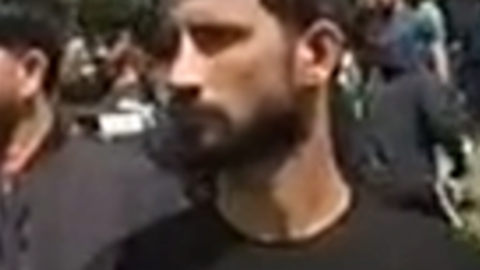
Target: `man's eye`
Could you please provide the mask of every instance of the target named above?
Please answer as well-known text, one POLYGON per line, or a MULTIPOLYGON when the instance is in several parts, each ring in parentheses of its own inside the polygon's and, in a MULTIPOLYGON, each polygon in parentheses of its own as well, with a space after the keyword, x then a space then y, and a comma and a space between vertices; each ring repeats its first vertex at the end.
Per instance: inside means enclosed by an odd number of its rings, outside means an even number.
POLYGON ((231 46, 241 40, 246 36, 246 32, 241 29, 230 27, 207 26, 195 27, 197 28, 192 29, 192 35, 195 42, 199 48, 208 54, 214 54, 219 52, 231 46))

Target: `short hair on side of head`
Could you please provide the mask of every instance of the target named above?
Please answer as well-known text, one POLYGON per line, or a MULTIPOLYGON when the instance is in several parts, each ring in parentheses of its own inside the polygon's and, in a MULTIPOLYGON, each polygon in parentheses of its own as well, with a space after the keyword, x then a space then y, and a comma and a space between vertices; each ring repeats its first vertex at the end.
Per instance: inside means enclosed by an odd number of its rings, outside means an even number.
POLYGON ((177 39, 178 30, 171 19, 167 14, 167 4, 171 3, 164 0, 146 0, 144 5, 140 6, 136 11, 129 30, 131 31, 135 42, 139 45, 146 51, 157 56, 168 56, 174 53, 175 44, 178 40, 177 39))
POLYGON ((57 78, 58 65, 61 57, 64 38, 64 32, 62 28, 62 22, 57 18, 61 15, 34 1, 11 1, 0 3, 0 46, 13 51, 22 51, 33 49, 38 50, 45 54, 48 59, 48 68, 43 83, 43 91, 50 91, 54 88, 57 78))
MULTIPOLYGON (((288 27, 296 31, 302 32, 308 29, 316 22, 322 19, 331 21, 340 29, 345 38, 346 37, 350 36, 352 19, 356 0, 259 0, 269 11, 288 27)), ((344 41, 348 42, 348 38, 344 41)))

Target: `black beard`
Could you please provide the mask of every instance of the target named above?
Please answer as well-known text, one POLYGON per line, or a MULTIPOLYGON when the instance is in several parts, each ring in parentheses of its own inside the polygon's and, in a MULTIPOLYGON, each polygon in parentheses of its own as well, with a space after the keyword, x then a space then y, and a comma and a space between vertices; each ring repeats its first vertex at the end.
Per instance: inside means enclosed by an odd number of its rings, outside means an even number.
POLYGON ((19 113, 13 106, 1 104, 0 113, 0 164, 4 160, 6 152, 6 148, 7 148, 11 140, 15 126, 18 123, 19 113))
POLYGON ((227 119, 219 111, 207 110, 184 113, 181 109, 169 108, 160 127, 161 131, 152 133, 153 142, 157 145, 149 148, 157 149, 154 158, 160 166, 185 175, 189 178, 210 178, 220 171, 224 172, 239 169, 269 158, 283 156, 289 153, 307 134, 310 123, 310 106, 303 101, 310 103, 316 99, 309 98, 297 103, 289 108, 276 109, 260 112, 246 128, 238 132, 233 132, 227 119), (211 147, 204 147, 199 141, 199 137, 204 126, 198 125, 192 119, 202 114, 213 121, 221 133, 222 142, 211 147))

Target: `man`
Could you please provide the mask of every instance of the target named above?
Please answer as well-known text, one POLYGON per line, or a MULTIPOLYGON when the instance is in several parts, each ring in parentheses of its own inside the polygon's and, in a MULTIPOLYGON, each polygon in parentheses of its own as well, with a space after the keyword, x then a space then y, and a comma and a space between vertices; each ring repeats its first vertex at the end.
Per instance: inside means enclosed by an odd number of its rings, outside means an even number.
POLYGON ((478 30, 480 26, 480 2, 475 0, 446 0, 441 2, 443 3, 447 12, 450 16, 452 41, 455 45, 457 61, 456 72, 459 87, 463 92, 468 111, 471 118, 471 137, 473 144, 472 150, 469 156, 469 161, 472 166, 471 172, 465 178, 466 188, 467 192, 466 197, 470 200, 470 204, 463 209, 463 214, 467 228, 476 239, 480 239, 480 168, 478 165, 480 161, 479 135, 480 125, 480 111, 478 105, 480 101, 480 84, 478 78, 478 74, 480 74, 480 33, 478 30))
POLYGON ((428 73, 419 73, 406 72, 393 78, 381 79, 376 84, 370 85, 365 103, 366 111, 364 118, 360 119, 356 129, 352 128, 350 137, 355 137, 353 145, 358 148, 360 160, 354 165, 365 179, 364 183, 373 188, 389 202, 402 208, 419 211, 430 216, 444 218, 445 216, 436 193, 439 178, 438 161, 439 149, 444 152, 453 166, 450 176, 457 179, 467 173, 467 164, 462 142, 462 128, 461 112, 452 100, 451 90, 445 89, 428 73))
POLYGON ((410 0, 410 3, 415 11, 417 17, 418 31, 418 36, 419 42, 423 44, 423 49, 429 63, 428 63, 434 72, 443 82, 447 83, 451 82, 450 59, 448 49, 448 38, 446 18, 445 17, 442 10, 436 2, 431 0, 410 0))
POLYGON ((113 242, 162 215, 170 214, 182 205, 175 182, 159 178, 153 166, 144 159, 142 155, 120 147, 103 145, 86 138, 70 136, 55 111, 53 104, 57 65, 61 51, 62 33, 57 14, 52 14, 41 3, 0 3, 0 181, 1 185, 0 200, 0 269, 17 270, 25 269, 40 270, 82 270, 96 253, 113 242))
POLYGON ((442 83, 450 83, 450 67, 446 45, 446 35, 442 24, 443 22, 438 13, 432 14, 432 10, 431 6, 423 4, 418 1, 394 0, 374 0, 366 7, 372 9, 372 15, 376 22, 372 27, 378 41, 389 47, 389 54, 400 64, 406 69, 415 70, 422 68, 427 69, 433 72, 442 83), (416 2, 414 7, 412 2, 416 2))
POLYGON ((466 160, 463 150, 462 137, 464 120, 463 113, 455 97, 455 91, 448 89, 426 70, 405 65, 403 60, 393 53, 391 45, 378 40, 376 31, 370 32, 371 26, 366 15, 359 14, 356 28, 358 35, 355 44, 357 55, 360 60, 365 80, 364 85, 359 87, 360 99, 360 109, 352 108, 357 117, 357 122, 350 126, 351 150, 350 157, 354 166, 366 180, 366 184, 371 185, 391 202, 403 208, 415 209, 434 216, 444 216, 436 195, 435 188, 439 176, 437 167, 439 147, 446 152, 454 165, 451 175, 458 177, 466 172, 466 160))
MULTIPOLYGON (((329 126, 328 96, 336 89, 332 86, 341 57, 344 38, 334 7, 339 0, 180 0, 168 2, 167 8, 177 27, 177 42, 173 43, 174 55, 169 55, 168 80, 172 93, 170 110, 179 127, 176 139, 189 148, 175 150, 176 160, 169 160, 169 165, 213 187, 209 199, 180 214, 151 226, 128 239, 117 248, 99 257, 89 269, 107 269, 114 264, 116 269, 127 270, 262 269, 329 269, 342 270, 365 269, 466 269, 476 269, 480 266, 464 247, 452 241, 442 227, 421 218, 385 209, 349 186, 335 161, 329 126)), ((165 56, 157 55, 157 60, 163 63, 165 56)), ((152 37, 158 29, 152 28, 152 37)))

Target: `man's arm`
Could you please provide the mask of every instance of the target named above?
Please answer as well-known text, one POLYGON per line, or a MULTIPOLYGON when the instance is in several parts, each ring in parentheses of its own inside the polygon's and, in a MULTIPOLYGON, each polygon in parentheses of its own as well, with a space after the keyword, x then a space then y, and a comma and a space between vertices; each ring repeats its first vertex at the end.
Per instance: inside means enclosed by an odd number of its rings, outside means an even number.
POLYGON ((420 6, 420 23, 422 24, 425 31, 425 36, 428 50, 431 56, 433 71, 443 83, 451 83, 451 68, 447 44, 447 35, 445 19, 439 7, 434 3, 427 1, 420 6))
POLYGON ((450 61, 448 53, 446 44, 443 42, 435 42, 430 45, 430 50, 432 54, 433 64, 434 71, 442 82, 447 84, 451 82, 451 76, 450 61))
POLYGON ((447 87, 434 78, 428 78, 419 84, 416 90, 419 91, 421 113, 424 119, 425 129, 433 143, 441 146, 452 161, 454 167, 453 171, 456 177, 466 172, 467 167, 466 162, 466 155, 463 150, 463 146, 462 133, 464 125, 463 117, 464 113, 462 107, 458 101, 455 90, 447 87))

